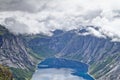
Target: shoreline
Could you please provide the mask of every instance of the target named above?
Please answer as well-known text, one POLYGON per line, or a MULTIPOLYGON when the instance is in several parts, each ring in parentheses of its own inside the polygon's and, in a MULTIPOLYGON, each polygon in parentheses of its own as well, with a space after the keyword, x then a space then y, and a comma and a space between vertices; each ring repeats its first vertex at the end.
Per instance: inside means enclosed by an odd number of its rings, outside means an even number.
POLYGON ((94 80, 96 80, 93 75, 90 74, 88 70, 87 74, 91 76, 94 80))
MULTIPOLYGON (((88 71, 85 73, 87 74, 92 78, 94 79, 92 80, 96 80, 93 75, 92 76, 89 72, 89 67, 90 65, 85 63, 84 64, 88 65, 88 71)), ((39 61, 36 65, 35 72, 33 74, 38 70, 38 67, 37 67, 39 64, 40 63, 46 59, 45 57, 44 59, 39 61)), ((66 60, 70 60, 72 59, 68 59, 66 60)), ((29 79, 32 80, 32 79, 33 78, 29 79)), ((67 58, 62 58, 65 59, 67 58)), ((75 61, 77 60, 72 60, 75 61)), ((78 62, 80 62, 79 60, 78 62)), ((81 63, 83 63, 82 61, 81 63)), ((33 76, 33 75, 32 74, 32 76, 33 76)))

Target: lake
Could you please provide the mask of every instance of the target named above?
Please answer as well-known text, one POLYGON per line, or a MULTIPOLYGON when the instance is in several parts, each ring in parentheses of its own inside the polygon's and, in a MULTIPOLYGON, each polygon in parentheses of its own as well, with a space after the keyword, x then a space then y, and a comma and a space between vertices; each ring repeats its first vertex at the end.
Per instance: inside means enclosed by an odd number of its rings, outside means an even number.
POLYGON ((88 70, 88 66, 87 64, 76 61, 66 59, 60 58, 49 58, 47 59, 46 59, 40 63, 38 64, 38 68, 34 74, 32 78, 32 80, 94 80, 91 76, 87 74, 88 70))

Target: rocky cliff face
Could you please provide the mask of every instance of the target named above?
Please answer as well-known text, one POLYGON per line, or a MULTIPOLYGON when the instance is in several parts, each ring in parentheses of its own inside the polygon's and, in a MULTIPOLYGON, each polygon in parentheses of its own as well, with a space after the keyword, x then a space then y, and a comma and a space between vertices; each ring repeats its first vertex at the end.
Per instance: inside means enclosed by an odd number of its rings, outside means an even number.
POLYGON ((34 65, 32 59, 31 61, 30 57, 29 53, 28 53, 23 41, 20 37, 21 36, 16 36, 10 33, 9 32, 8 30, 1 26, 0 25, 0 29, 2 34, 0 36, 0 46, 1 44, 0 49, 0 64, 6 65, 10 67, 21 68, 26 68, 30 66, 33 66, 34 65), (4 32, 2 31, 3 29, 4 31, 4 32))
POLYGON ((51 37, 37 37, 32 39, 27 43, 29 43, 29 47, 35 52, 39 54, 42 54, 39 51, 39 50, 44 52, 43 56, 47 54, 51 54, 56 56, 57 57, 62 57, 76 60, 84 62, 90 65, 89 73, 93 75, 96 79, 101 80, 120 80, 119 72, 120 68, 120 42, 112 42, 110 38, 106 36, 108 38, 100 38, 90 35, 82 35, 80 34, 86 32, 86 30, 84 29, 80 30, 74 30, 66 32, 61 31, 59 30, 55 31, 53 36, 51 37))
POLYGON ((15 35, 9 32, 7 29, 2 26, 0 26, 0 64, 2 64, 2 65, 10 67, 11 71, 12 69, 13 75, 15 78, 15 80, 25 80, 25 78, 30 78, 32 74, 32 70, 33 72, 34 70, 36 63, 35 65, 34 57, 30 55, 30 52, 28 51, 26 45, 25 47, 25 43, 22 37, 22 36, 15 35))

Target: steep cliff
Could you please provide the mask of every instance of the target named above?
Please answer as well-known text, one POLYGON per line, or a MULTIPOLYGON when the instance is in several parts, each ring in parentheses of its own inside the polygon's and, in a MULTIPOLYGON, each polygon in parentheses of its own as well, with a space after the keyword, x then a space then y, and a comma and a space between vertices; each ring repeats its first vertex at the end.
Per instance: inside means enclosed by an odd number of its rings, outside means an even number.
POLYGON ((31 55, 27 49, 27 47, 26 47, 24 42, 22 38, 23 37, 19 35, 15 35, 9 32, 7 29, 0 25, 0 64, 2 64, 2 65, 10 67, 10 69, 11 69, 13 73, 13 77, 19 80, 26 80, 24 79, 30 77, 30 75, 32 75, 33 70, 34 72, 35 64, 35 58, 31 56, 31 55))

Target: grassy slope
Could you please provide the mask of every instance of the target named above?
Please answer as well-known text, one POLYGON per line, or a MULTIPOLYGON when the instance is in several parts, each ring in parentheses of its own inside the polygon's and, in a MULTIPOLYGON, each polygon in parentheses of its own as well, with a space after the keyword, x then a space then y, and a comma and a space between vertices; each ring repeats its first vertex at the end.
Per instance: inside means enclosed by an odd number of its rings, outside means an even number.
POLYGON ((120 54, 119 53, 110 57, 110 56, 106 58, 104 61, 98 63, 94 63, 92 65, 90 65, 90 71, 89 72, 90 74, 93 75, 96 79, 99 79, 102 76, 109 72, 112 68, 114 68, 114 66, 112 66, 113 65, 115 64, 117 58, 120 57, 120 54), (111 66, 112 66, 112 67, 111 66))
POLYGON ((34 71, 27 70, 25 69, 15 68, 11 68, 13 74, 14 80, 30 80, 32 75, 34 71))

